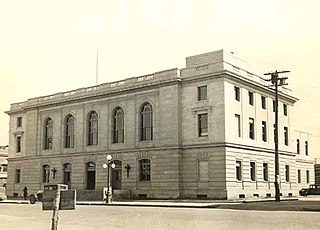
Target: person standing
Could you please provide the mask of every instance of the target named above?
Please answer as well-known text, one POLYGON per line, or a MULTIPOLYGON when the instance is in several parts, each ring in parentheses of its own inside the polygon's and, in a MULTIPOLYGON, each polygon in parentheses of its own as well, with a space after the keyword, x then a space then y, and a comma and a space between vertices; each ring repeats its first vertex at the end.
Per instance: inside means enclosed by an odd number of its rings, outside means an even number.
POLYGON ((28 196, 28 188, 25 186, 23 190, 24 201, 25 200, 27 200, 28 196))

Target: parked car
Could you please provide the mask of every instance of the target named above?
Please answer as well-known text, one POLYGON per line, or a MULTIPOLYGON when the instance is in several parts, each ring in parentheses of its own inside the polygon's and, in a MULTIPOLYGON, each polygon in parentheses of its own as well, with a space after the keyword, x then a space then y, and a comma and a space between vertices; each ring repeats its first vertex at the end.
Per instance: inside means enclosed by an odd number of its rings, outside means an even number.
POLYGON ((40 201, 42 202, 43 195, 43 191, 39 191, 35 194, 31 194, 29 197, 29 200, 31 204, 35 204, 37 202, 35 201, 40 201))
POLYGON ((304 188, 299 191, 299 193, 301 196, 314 195, 320 195, 320 184, 312 184, 308 187, 310 188, 304 188))

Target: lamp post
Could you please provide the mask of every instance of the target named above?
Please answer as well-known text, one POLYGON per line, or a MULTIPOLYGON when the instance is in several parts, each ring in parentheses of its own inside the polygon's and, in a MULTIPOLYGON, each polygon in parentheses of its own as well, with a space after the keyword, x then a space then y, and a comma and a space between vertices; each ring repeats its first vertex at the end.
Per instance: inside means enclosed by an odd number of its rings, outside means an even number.
POLYGON ((111 172, 112 174, 111 168, 115 168, 115 165, 113 161, 112 162, 112 157, 111 155, 107 155, 107 162, 103 164, 103 168, 108 170, 107 173, 107 189, 106 200, 106 204, 108 204, 112 203, 112 197, 111 180, 111 172))
POLYGON ((275 114, 275 122, 274 133, 275 153, 275 183, 274 181, 275 189, 275 200, 276 202, 280 202, 280 190, 279 183, 280 179, 279 172, 279 160, 278 135, 278 108, 278 86, 288 85, 284 81, 288 78, 286 77, 280 78, 277 74, 291 72, 289 71, 274 71, 276 72, 267 73, 263 75, 271 75, 271 79, 270 79, 266 81, 271 81, 272 85, 276 86, 275 87, 275 114))

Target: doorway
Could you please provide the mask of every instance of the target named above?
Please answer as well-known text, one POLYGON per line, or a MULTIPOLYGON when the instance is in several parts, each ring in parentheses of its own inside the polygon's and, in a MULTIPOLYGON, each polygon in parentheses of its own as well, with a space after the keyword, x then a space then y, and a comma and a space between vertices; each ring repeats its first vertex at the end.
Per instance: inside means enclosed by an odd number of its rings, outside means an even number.
POLYGON ((112 188, 115 190, 121 190, 122 176, 122 162, 117 160, 115 160, 114 163, 116 168, 112 169, 112 188))

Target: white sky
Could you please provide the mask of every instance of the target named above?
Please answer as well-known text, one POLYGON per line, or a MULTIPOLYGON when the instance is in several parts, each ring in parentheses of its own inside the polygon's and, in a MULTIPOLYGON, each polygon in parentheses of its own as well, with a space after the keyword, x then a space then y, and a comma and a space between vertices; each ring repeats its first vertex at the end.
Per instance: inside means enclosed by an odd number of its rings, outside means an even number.
MULTIPOLYGON (((320 16, 319 12, 320 2, 315 0, 270 0, 266 1, 248 0, 120 0, 57 0, 53 1, 43 0, 0 0, 0 93, 0 110, 5 111, 10 110, 10 104, 30 98, 96 85, 96 48, 98 43, 99 51, 99 84, 151 73, 175 67, 181 68, 185 67, 185 57, 215 50, 222 49, 233 51, 235 55, 247 61, 254 73, 261 75, 274 70, 290 70, 292 73, 287 74, 289 86, 300 100, 296 103, 294 121, 298 129, 312 133, 314 138, 311 148, 320 158, 320 123, 319 118, 320 106, 320 68, 318 68, 320 57, 320 16)), ((0 112, 0 145, 8 145, 8 130, 9 116, 0 112)))

